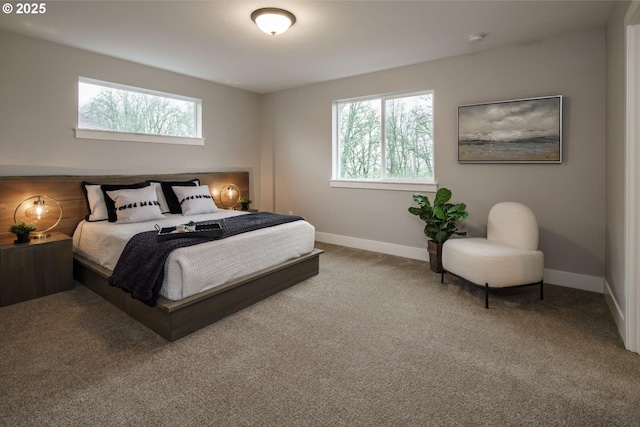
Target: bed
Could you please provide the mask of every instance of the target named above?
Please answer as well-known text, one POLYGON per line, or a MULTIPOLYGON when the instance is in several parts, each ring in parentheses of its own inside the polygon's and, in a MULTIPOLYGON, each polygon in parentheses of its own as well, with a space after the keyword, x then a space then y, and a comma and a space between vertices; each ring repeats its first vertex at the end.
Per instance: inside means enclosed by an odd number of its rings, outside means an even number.
POLYGON ((215 191, 228 183, 236 184, 243 194, 249 194, 249 172, 178 174, 146 176, 10 177, 0 178, 0 219, 7 223, 13 222, 7 216, 21 200, 35 194, 45 194, 59 200, 64 210, 63 220, 57 230, 74 237, 74 278, 125 312, 169 341, 174 341, 222 318, 308 278, 318 274, 320 250, 313 248, 314 228, 305 221, 299 220, 177 250, 170 254, 165 264, 163 284, 155 306, 151 307, 122 290, 109 285, 108 280, 129 237, 140 231, 146 231, 155 226, 164 227, 182 223, 220 220, 249 214, 242 212, 221 210, 217 212, 188 215, 166 213, 163 218, 126 224, 114 224, 107 221, 87 221, 86 216, 91 213, 81 186, 83 182, 130 184, 146 180, 169 181, 197 180, 214 191, 213 201, 219 205, 215 191))

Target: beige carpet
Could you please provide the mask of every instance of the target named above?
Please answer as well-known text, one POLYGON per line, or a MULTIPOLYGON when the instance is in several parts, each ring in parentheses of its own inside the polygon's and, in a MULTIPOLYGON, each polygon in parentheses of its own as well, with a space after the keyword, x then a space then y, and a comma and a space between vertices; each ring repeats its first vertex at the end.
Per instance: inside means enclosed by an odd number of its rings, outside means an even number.
POLYGON ((448 278, 446 285, 439 284, 439 275, 430 272, 426 263, 329 245, 317 245, 325 249, 319 275, 176 342, 170 344, 79 284, 73 290, 0 309, 0 426, 93 425, 118 426, 470 426, 474 425, 587 426, 640 425, 640 356, 625 350, 602 295, 553 286, 545 288, 545 301, 540 301, 537 287, 492 295, 490 311, 484 308, 483 292, 448 278))

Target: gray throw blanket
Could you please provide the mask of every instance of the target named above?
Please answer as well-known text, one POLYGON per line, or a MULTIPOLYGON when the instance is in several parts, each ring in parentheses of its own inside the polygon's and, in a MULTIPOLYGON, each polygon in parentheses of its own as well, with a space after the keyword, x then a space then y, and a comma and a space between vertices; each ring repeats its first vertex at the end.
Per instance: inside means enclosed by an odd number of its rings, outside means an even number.
POLYGON ((218 240, 238 234, 304 219, 298 216, 274 214, 266 212, 260 212, 218 220, 200 222, 196 224, 220 224, 222 228, 222 237, 213 238, 191 237, 175 239, 157 242, 157 231, 142 232, 132 237, 125 247, 112 274, 108 279, 109 284, 127 291, 135 298, 150 306, 155 306, 157 301, 164 277, 164 265, 167 258, 173 250, 213 240, 218 240))

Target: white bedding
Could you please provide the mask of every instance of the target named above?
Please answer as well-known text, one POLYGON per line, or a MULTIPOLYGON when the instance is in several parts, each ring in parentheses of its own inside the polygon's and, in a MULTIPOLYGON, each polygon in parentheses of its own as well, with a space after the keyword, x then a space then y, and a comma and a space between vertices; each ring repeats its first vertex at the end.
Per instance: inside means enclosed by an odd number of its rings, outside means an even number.
MULTIPOLYGON (((164 281, 159 295, 175 301, 179 300, 230 281, 311 252, 314 246, 315 230, 313 226, 305 221, 296 221, 241 234, 224 239, 208 242, 175 250, 166 260, 164 281)), ((128 239, 139 232, 154 230, 155 223, 161 227, 168 227, 186 223, 217 219, 246 214, 240 211, 221 211, 214 213, 186 216, 178 214, 166 214, 166 219, 140 223, 124 224, 109 223, 105 221, 95 222, 82 221, 77 227, 73 236, 74 252, 113 271, 128 239)))

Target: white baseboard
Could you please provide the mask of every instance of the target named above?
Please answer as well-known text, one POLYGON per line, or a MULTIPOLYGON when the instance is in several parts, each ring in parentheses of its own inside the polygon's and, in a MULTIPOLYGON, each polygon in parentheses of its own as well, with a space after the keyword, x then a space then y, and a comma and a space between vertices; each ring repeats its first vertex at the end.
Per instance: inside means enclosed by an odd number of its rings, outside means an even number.
POLYGON ((593 292, 600 293, 604 293, 604 278, 602 277, 592 276, 562 271, 547 269, 545 269, 543 279, 545 283, 546 283, 593 292))
POLYGON ((425 261, 429 261, 428 251, 425 247, 424 249, 401 245, 364 239, 326 233, 316 231, 315 236, 316 241, 331 244, 365 250, 397 256, 425 261))
MULTIPOLYGON (((425 261, 429 260, 428 252, 426 248, 424 249, 401 245, 370 240, 321 232, 316 232, 316 240, 320 242, 376 252, 403 257, 425 261)), ((604 293, 604 278, 600 277, 548 269, 544 269, 544 279, 545 283, 599 293, 604 293)))
POLYGON ((613 293, 609 284, 605 278, 604 283, 604 291, 605 299, 608 305, 613 318, 615 322, 620 335, 624 340, 625 334, 625 323, 624 314, 619 305, 613 293))

